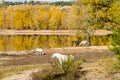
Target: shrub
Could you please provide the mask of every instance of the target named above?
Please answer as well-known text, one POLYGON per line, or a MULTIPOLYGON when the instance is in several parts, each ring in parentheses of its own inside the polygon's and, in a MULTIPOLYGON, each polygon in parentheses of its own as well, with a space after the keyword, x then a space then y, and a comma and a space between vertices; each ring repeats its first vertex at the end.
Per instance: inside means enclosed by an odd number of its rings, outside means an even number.
POLYGON ((115 51, 116 59, 118 60, 116 64, 115 64, 117 68, 120 68, 120 28, 116 28, 113 32, 112 43, 111 43, 113 47, 109 49, 111 49, 114 53, 115 51))
POLYGON ((62 63, 64 64, 61 65, 57 62, 53 62, 51 65, 52 67, 48 69, 41 72, 35 73, 33 75, 33 80, 76 80, 76 79, 81 77, 80 74, 81 76, 80 65, 82 61, 83 60, 74 60, 68 59, 67 63, 66 61, 62 63))

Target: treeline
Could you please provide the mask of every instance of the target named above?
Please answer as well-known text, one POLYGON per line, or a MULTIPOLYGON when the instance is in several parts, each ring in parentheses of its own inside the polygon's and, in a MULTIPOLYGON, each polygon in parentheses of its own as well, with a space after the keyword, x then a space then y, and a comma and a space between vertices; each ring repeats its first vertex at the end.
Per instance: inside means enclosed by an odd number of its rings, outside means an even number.
POLYGON ((0 28, 3 29, 19 29, 17 30, 25 29, 44 30, 49 30, 49 29, 53 30, 57 30, 74 29, 80 29, 85 31, 83 32, 92 32, 89 30, 100 29, 107 29, 111 30, 116 27, 120 27, 120 0, 109 1, 107 0, 93 0, 91 1, 87 0, 83 1, 79 0, 80 1, 71 6, 66 6, 60 7, 62 6, 46 5, 17 5, 0 8, 0 28))
POLYGON ((14 6, 9 6, 6 8, 1 8, 0 11, 0 28, 5 29, 19 29, 17 30, 26 29, 33 29, 37 30, 44 29, 53 29, 51 30, 60 29, 68 29, 64 26, 66 13, 67 10, 61 10, 61 8, 59 7, 47 5, 40 6, 38 5, 39 6, 35 5, 37 6, 27 5, 16 5, 14 6))
MULTIPOLYGON (((10 5, 21 5, 22 4, 35 5, 39 4, 44 5, 49 4, 50 5, 63 6, 71 6, 73 2, 73 1, 66 2, 62 1, 52 2, 43 2, 39 1, 33 2, 35 1, 30 1, 26 2, 28 1, 20 2, 13 2, 6 1, 4 2, 4 6, 6 6, 6 7, 10 5)), ((2 3, 1 4, 2 6, 2 3)))
POLYGON ((68 22, 68 26, 72 28, 77 28, 75 29, 79 28, 85 31, 83 32, 86 33, 89 35, 93 32, 90 31, 97 29, 105 29, 112 30, 116 27, 120 27, 120 0, 77 0, 76 4, 72 6, 70 12, 69 11, 69 16, 67 22, 68 22))
POLYGON ((66 2, 62 1, 59 1, 50 3, 51 5, 62 6, 73 6, 71 5, 75 2, 73 1, 66 2))

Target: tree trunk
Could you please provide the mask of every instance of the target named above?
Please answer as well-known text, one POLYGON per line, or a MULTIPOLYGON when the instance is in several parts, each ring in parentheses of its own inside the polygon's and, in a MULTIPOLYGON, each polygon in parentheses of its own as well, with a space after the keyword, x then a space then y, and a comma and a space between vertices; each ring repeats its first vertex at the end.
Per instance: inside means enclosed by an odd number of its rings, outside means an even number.
POLYGON ((87 41, 89 42, 88 46, 91 46, 91 42, 89 41, 91 41, 91 37, 89 33, 87 33, 87 41))

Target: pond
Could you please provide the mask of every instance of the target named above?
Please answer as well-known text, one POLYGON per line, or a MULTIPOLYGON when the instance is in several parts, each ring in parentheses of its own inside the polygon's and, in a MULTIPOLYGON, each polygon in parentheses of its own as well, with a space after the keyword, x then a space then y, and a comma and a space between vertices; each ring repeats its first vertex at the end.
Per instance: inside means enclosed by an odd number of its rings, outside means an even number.
MULTIPOLYGON (((6 51, 21 50, 30 50, 38 47, 43 48, 50 48, 65 47, 70 47, 75 46, 73 47, 79 46, 78 42, 79 44, 81 40, 85 40, 85 37, 79 37, 72 35, 0 35, 0 51, 6 51)), ((92 36, 91 41, 91 45, 93 46, 97 46, 110 45, 111 43, 111 36, 92 36)))

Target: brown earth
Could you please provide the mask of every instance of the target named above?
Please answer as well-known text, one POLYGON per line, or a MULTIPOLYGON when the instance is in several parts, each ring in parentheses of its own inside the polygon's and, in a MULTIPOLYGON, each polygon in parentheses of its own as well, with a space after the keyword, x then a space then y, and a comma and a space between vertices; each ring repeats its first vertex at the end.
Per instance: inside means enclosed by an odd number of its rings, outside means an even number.
POLYGON ((114 53, 108 50, 107 47, 103 46, 104 47, 100 46, 98 46, 94 47, 96 46, 92 46, 90 47, 76 47, 60 48, 48 49, 44 50, 46 54, 47 55, 39 55, 31 53, 27 54, 20 55, 8 54, 10 55, 6 54, 1 54, 0 56, 0 60, 5 61, 7 61, 7 64, 0 64, 0 65, 5 67, 5 66, 9 67, 7 66, 23 65, 30 65, 37 64, 46 63, 50 63, 54 60, 51 58, 52 53, 57 52, 59 52, 65 54, 71 54, 75 56, 75 59, 82 58, 83 58, 87 61, 92 61, 96 60, 101 59, 102 56, 114 56, 114 53))
MULTIPOLYGON (((114 53, 108 50, 108 48, 104 46, 92 46, 90 47, 74 47, 62 48, 46 49, 45 51, 46 55, 37 55, 32 53, 28 54, 16 55, 10 54, 12 55, 8 54, 10 55, 2 54, 0 56, 0 60, 4 61, 8 61, 7 62, 6 64, 0 64, 1 69, 3 68, 19 66, 28 65, 43 64, 50 63, 55 60, 57 59, 52 59, 51 56, 53 52, 59 52, 65 54, 71 54, 75 56, 75 60, 76 59, 82 58, 86 60, 86 62, 81 65, 83 67, 83 71, 86 71, 85 76, 87 79, 84 80, 111 80, 110 78, 106 78, 106 76, 97 70, 101 70, 102 68, 97 61, 101 59, 103 57, 101 56, 110 57, 108 56, 114 57, 114 53)), ((27 80, 25 79, 33 80, 28 78, 31 78, 30 74, 32 74, 32 72, 36 72, 36 69, 32 70, 30 70, 26 72, 26 71, 20 74, 17 74, 5 79, 2 80, 27 80)), ((119 75, 120 73, 116 73, 118 74, 115 74, 115 77, 119 75)), ((116 79, 116 80, 120 80, 118 79, 120 78, 116 79)), ((38 72, 38 69, 37 70, 38 72)))

